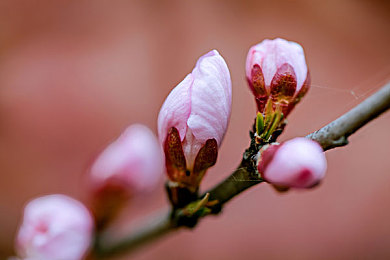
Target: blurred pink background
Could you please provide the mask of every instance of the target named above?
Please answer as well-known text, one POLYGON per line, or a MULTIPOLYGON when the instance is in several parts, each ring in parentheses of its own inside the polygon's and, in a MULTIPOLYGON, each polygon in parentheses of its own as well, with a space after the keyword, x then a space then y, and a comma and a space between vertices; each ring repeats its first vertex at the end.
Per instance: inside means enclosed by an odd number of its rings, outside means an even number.
MULTIPOLYGON (((233 81, 233 104, 230 125, 216 166, 207 173, 202 189, 209 188, 224 178, 239 163, 242 152, 249 145, 248 132, 255 114, 255 105, 244 78, 245 59, 249 47, 267 38, 283 37, 303 44, 314 84, 308 95, 290 116, 288 127, 281 140, 304 135, 321 127, 356 105, 390 79, 390 5, 385 1, 159 1, 26 1, 4 0, 0 3, 0 238, 0 259, 12 254, 14 237, 24 204, 33 197, 51 193, 64 193, 82 200, 86 197, 83 181, 85 170, 94 157, 127 126, 133 123, 143 123, 155 131, 158 111, 169 91, 191 71, 198 57, 215 47, 227 61, 233 81)), ((182 230, 139 250, 131 256, 135 259, 388 259, 390 255, 390 113, 386 113, 351 137, 349 146, 326 152, 329 165, 326 180, 317 189, 280 195, 267 185, 256 186, 233 200, 219 217, 208 217, 193 231, 182 230)), ((136 198, 116 224, 130 230, 125 222, 167 205, 161 179, 161 188, 151 195, 136 198)), ((114 259, 129 259, 124 256, 114 259)))

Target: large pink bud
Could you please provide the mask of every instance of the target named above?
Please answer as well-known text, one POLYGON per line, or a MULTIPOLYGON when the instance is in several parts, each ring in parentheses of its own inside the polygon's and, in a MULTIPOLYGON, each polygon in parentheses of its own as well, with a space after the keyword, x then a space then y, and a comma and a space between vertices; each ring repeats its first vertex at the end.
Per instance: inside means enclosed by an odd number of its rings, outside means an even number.
POLYGON ((294 42, 287 41, 283 39, 278 38, 273 40, 266 40, 250 48, 247 58, 246 65, 246 77, 252 91, 255 96, 259 112, 263 113, 268 100, 273 103, 274 107, 279 106, 285 117, 307 92, 310 86, 310 75, 305 61, 305 57, 303 49, 300 45, 294 42))
POLYGON ((32 260, 78 260, 82 259, 91 244, 93 232, 93 222, 92 217, 87 209, 79 202, 71 198, 64 195, 48 195, 30 201, 25 208, 23 220, 17 236, 16 245, 17 251, 22 258, 32 260))
POLYGON ((232 92, 230 74, 227 66, 224 60, 215 49, 199 58, 193 71, 185 77, 186 78, 174 88, 166 99, 160 111, 158 119, 158 129, 160 141, 163 145, 165 154, 167 171, 169 177, 172 182, 186 186, 191 189, 196 190, 203 176, 208 168, 215 164, 218 151, 226 131, 230 116, 231 108, 231 98, 232 92))
POLYGON ((148 127, 138 124, 129 127, 113 142, 100 154, 91 167, 89 174, 89 183, 92 188, 92 205, 98 228, 110 221, 127 201, 130 196, 136 193, 140 193, 151 190, 155 188, 162 175, 164 168, 162 150, 156 137, 148 127))
POLYGON ((325 175, 327 165, 325 156, 321 147, 317 142, 304 138, 295 138, 281 144, 272 144, 261 153, 258 165, 258 171, 265 180, 277 186, 299 188, 309 188, 314 186, 320 182, 325 175))

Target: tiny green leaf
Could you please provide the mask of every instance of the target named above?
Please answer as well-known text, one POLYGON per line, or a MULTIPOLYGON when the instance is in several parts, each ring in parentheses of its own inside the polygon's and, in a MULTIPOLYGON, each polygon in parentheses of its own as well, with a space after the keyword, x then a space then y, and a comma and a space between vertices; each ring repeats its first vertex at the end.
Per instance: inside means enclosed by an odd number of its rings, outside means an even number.
POLYGON ((184 215, 188 216, 192 216, 198 213, 198 211, 202 211, 199 213, 203 214, 204 212, 203 208, 208 202, 210 194, 208 193, 200 200, 199 200, 192 202, 185 207, 183 211, 184 215))
POLYGON ((269 141, 268 140, 277 127, 278 127, 281 120, 283 116, 282 112, 278 111, 276 111, 275 114, 274 118, 273 116, 273 121, 271 126, 267 132, 265 138, 265 140, 269 141))
POLYGON ((263 132, 264 128, 264 120, 263 115, 259 112, 257 113, 256 124, 256 132, 259 137, 263 132))

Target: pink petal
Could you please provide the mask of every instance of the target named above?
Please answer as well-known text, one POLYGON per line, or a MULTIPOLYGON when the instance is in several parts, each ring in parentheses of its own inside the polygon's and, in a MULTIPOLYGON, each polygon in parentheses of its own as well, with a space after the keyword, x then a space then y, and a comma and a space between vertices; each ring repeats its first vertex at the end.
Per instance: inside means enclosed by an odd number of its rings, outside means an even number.
POLYGON ((264 168, 263 176, 270 183, 283 186, 301 188, 309 188, 318 183, 324 177, 326 170, 326 158, 320 145, 314 141, 304 138, 295 138, 284 143, 275 151, 270 152, 274 152, 272 160, 264 168))
POLYGON ((259 64, 263 71, 265 84, 268 90, 272 80, 278 68, 285 63, 287 63, 293 67, 297 78, 297 87, 296 91, 298 92, 306 79, 308 69, 305 60, 303 49, 300 45, 294 42, 287 41, 283 39, 278 38, 273 40, 269 40, 267 39, 251 48, 247 56, 246 71, 247 78, 250 78, 250 73, 254 64, 259 64))
POLYGON ((191 96, 191 112, 187 122, 188 126, 191 130, 196 139, 203 143, 207 140, 215 138, 219 146, 220 146, 227 128, 230 116, 231 108, 231 98, 232 94, 230 74, 227 66, 224 60, 215 49, 200 58, 197 63, 192 73, 194 80, 191 96))
POLYGON ((193 82, 193 77, 191 73, 186 76, 184 80, 177 85, 170 93, 163 104, 158 117, 158 130, 160 142, 163 143, 167 135, 168 131, 171 127, 175 127, 179 132, 182 141, 186 135, 187 127, 187 121, 189 117, 191 109, 191 89, 193 82))

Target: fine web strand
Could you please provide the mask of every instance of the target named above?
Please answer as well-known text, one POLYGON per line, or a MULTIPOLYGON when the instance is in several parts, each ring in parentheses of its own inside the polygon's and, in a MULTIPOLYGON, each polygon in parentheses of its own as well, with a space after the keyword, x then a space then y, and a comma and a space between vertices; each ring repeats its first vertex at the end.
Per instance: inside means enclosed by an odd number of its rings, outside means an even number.
POLYGON ((310 87, 318 91, 312 91, 310 96, 310 90, 307 98, 313 99, 320 102, 325 101, 329 102, 334 96, 341 95, 345 96, 345 104, 341 108, 342 110, 350 108, 359 103, 372 94, 378 90, 385 84, 390 80, 390 66, 384 68, 377 73, 367 78, 351 88, 345 89, 338 88, 322 85, 316 84, 312 84, 310 87))

